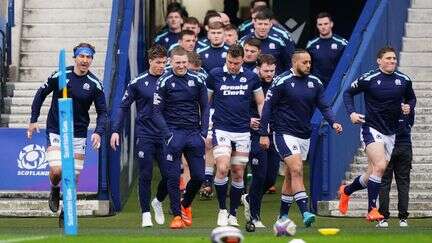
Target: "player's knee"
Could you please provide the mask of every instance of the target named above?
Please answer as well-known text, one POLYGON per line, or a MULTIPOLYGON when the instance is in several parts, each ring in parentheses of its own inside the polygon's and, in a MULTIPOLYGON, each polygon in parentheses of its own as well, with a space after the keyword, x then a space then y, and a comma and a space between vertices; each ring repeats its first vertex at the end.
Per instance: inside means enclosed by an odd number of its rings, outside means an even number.
POLYGON ((211 151, 213 147, 212 141, 212 137, 210 134, 205 140, 205 147, 206 151, 211 151))
POLYGON ((61 152, 59 147, 50 146, 48 150, 47 148, 47 153, 46 158, 49 164, 50 168, 55 168, 57 167, 61 169, 61 152))
POLYGON ((229 158, 231 155, 231 148, 230 148, 226 146, 217 146, 213 148, 213 157, 217 160, 221 158, 221 157, 225 157, 229 158))
POLYGON ((234 171, 231 175, 232 180, 237 181, 241 181, 239 180, 243 181, 243 173, 241 173, 238 171, 237 170, 234 174, 234 171))
POLYGON ((51 166, 50 169, 50 177, 53 178, 57 178, 61 177, 61 166, 51 166))
POLYGON ((301 167, 292 167, 294 168, 290 168, 290 174, 291 178, 296 178, 303 177, 303 172, 301 167))
POLYGON ((84 154, 76 153, 74 154, 75 164, 75 175, 79 176, 82 170, 83 170, 84 162, 85 155, 84 154))
POLYGON ((228 175, 229 167, 228 163, 223 163, 221 162, 216 164, 216 176, 220 178, 226 177, 228 175))
POLYGON ((222 178, 227 177, 229 169, 228 170, 228 166, 217 166, 217 168, 215 176, 219 178, 222 178))

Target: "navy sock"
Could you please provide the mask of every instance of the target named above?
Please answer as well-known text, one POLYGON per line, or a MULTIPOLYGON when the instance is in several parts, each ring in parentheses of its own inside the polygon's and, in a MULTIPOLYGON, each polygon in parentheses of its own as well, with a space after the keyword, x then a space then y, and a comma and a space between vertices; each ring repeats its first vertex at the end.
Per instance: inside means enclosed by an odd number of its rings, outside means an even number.
POLYGON ((281 198, 280 213, 280 217, 285 215, 287 216, 289 212, 289 210, 294 200, 294 197, 292 195, 288 195, 282 194, 281 198))
POLYGON ((228 186, 228 177, 226 177, 222 179, 215 178, 214 181, 215 188, 219 205, 219 209, 226 209, 226 198, 228 186))
POLYGON ((357 176, 352 183, 346 186, 344 190, 345 194, 350 195, 356 191, 364 189, 368 186, 367 185, 364 181, 364 179, 363 175, 361 176, 357 176))
POLYGON ((309 211, 308 208, 308 197, 305 191, 302 191, 295 193, 294 198, 295 199, 298 206, 300 210, 302 216, 305 213, 303 212, 309 211))
POLYGON ((381 184, 381 177, 380 177, 372 175, 369 177, 368 184, 368 211, 369 211, 373 208, 377 208, 376 203, 376 202, 379 192, 381 184))
POLYGON ((239 208, 241 196, 243 192, 244 188, 244 181, 238 182, 231 181, 230 196, 230 214, 234 216, 236 216, 236 213, 238 206, 239 208))

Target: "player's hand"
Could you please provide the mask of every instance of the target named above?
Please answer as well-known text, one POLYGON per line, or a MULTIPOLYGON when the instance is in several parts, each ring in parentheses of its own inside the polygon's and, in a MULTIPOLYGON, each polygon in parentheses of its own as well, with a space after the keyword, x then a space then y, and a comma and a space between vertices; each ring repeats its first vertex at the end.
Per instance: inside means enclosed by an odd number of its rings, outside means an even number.
POLYGON ((268 136, 260 136, 260 141, 259 139, 260 146, 262 149, 267 150, 270 146, 270 141, 268 136))
POLYGON ((30 139, 31 139, 34 132, 36 131, 37 133, 41 132, 39 131, 39 127, 38 123, 30 123, 27 131, 27 138, 30 139))
POLYGON ((211 150, 213 147, 212 138, 213 137, 209 136, 205 139, 205 145, 206 149, 211 150))
POLYGON ((355 112, 354 112, 350 114, 350 118, 352 123, 354 124, 358 124, 366 122, 365 121, 365 116, 361 114, 359 114, 355 112))
POLYGON ((112 133, 110 140, 110 142, 111 148, 115 151, 116 151, 116 147, 120 146, 119 145, 120 139, 120 137, 118 133, 112 133))
POLYGON ((343 131, 342 125, 338 123, 334 123, 333 126, 332 126, 336 133, 336 134, 340 135, 343 131))
POLYGON ((92 145, 92 146, 94 150, 98 150, 100 148, 101 142, 101 138, 99 134, 95 133, 93 133, 91 137, 92 145))
POLYGON ((411 105, 407 104, 402 103, 401 106, 402 111, 404 115, 408 115, 410 112, 410 106, 411 105))
POLYGON ((259 128, 260 122, 260 118, 251 118, 250 123, 250 125, 251 129, 256 130, 260 129, 259 128))

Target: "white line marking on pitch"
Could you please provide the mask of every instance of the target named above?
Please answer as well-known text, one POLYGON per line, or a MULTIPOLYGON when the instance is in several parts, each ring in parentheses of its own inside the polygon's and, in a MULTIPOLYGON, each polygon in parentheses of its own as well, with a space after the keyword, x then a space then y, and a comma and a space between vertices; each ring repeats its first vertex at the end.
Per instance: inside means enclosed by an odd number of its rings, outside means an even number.
POLYGON ((8 243, 19 242, 30 241, 39 240, 47 238, 46 236, 40 236, 36 237, 31 237, 15 238, 3 240, 0 240, 0 243, 8 243))

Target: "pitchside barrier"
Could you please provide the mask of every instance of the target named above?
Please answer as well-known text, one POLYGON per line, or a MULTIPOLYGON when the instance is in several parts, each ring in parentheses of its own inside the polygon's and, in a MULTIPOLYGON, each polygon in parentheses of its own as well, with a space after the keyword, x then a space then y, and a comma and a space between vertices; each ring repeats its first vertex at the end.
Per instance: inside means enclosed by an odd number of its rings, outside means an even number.
MULTIPOLYGON (((0 152, 1 156, 0 183, 0 191, 4 192, 6 191, 20 193, 30 192, 33 193, 41 192, 45 193, 50 191, 49 170, 48 162, 46 159, 46 145, 47 141, 45 129, 41 129, 39 133, 34 133, 31 139, 27 139, 26 134, 27 129, 19 128, 0 128, 0 152)), ((90 137, 94 130, 89 130, 87 137, 84 167, 81 173, 77 190, 79 193, 92 194, 97 194, 98 190, 98 153, 91 148, 91 144, 90 137)))
MULTIPOLYGON (((112 123, 122 99, 126 87, 131 80, 144 70, 146 62, 145 59, 145 33, 149 31, 149 24, 145 22, 150 10, 146 5, 149 1, 139 0, 113 0, 113 5, 108 42, 104 79, 104 91, 107 98, 108 112, 112 123)), ((120 211, 127 200, 138 170, 134 155, 134 120, 136 115, 135 106, 132 105, 130 114, 125 115, 124 128, 121 134, 121 144, 117 150, 113 151, 109 145, 109 138, 111 134, 107 132, 104 141, 106 142, 101 144, 101 163, 108 161, 107 168, 108 174, 105 178, 102 174, 105 165, 101 164, 102 170, 100 180, 101 185, 105 184, 109 186, 109 197, 112 202, 115 211, 120 211), (109 180, 105 183, 101 183, 104 178, 109 180)), ((109 126, 106 131, 110 131, 109 126)))

